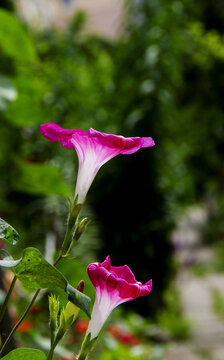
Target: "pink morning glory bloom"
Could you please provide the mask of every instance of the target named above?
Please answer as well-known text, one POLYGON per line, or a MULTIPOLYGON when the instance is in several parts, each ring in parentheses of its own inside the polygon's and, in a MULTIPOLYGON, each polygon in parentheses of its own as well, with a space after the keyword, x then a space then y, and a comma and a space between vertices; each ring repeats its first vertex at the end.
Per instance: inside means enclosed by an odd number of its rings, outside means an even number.
POLYGON ((91 318, 87 332, 87 335, 91 333, 91 340, 95 338, 98 334, 107 318, 110 314, 112 310, 120 304, 134 299, 138 297, 148 295, 152 290, 152 280, 151 280, 144 284, 135 280, 135 276, 127 265, 117 267, 111 266, 111 261, 109 255, 103 263, 93 263, 88 266, 87 271, 88 275, 96 290, 96 296, 91 318))
POLYGON ((75 149, 79 160, 79 167, 76 186, 75 197, 78 195, 78 203, 83 203, 87 193, 97 173, 101 166, 114 157, 119 154, 131 154, 137 151, 141 148, 150 147, 156 145, 151 137, 131 137, 127 138, 115 135, 103 133, 90 128, 87 133, 80 129, 68 130, 70 129, 64 129, 58 125, 53 123, 45 123, 47 124, 42 124, 40 128, 41 134, 51 141, 60 141, 63 146, 69 149, 75 149))

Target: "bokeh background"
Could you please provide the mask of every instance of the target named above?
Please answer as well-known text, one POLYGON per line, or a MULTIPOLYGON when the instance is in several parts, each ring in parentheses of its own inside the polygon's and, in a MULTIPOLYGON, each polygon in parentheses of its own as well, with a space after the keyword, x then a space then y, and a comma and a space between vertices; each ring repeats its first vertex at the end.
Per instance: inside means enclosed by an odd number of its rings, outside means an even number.
MULTIPOLYGON (((94 298, 94 291, 86 276, 86 265, 93 261, 102 261, 109 253, 114 266, 128 264, 142 283, 153 278, 154 289, 151 295, 126 304, 116 310, 105 328, 106 336, 91 357, 104 360, 146 359, 153 360, 223 360, 224 356, 224 218, 224 141, 224 37, 224 5, 222 0, 126 0, 47 0, 0 0, 0 216, 14 226, 23 238, 15 247, 6 247, 18 258, 25 246, 34 246, 40 249, 50 261, 63 238, 68 208, 66 197, 73 196, 77 169, 76 153, 50 142, 39 134, 40 123, 54 122, 66 128, 80 128, 87 131, 90 126, 100 131, 131 136, 152 136, 157 145, 129 156, 120 155, 103 166, 90 189, 83 212, 92 220, 86 234, 73 254, 74 260, 62 262, 59 267, 75 286, 82 276, 86 281, 86 293, 94 298)), ((30 316, 15 338, 13 346, 39 346, 46 350, 47 296, 44 292, 30 316)), ((83 336, 87 320, 83 317, 76 325, 61 348, 57 352, 58 359, 69 358, 83 336)), ((13 304, 9 314, 13 323, 22 311, 30 296, 18 285, 13 298, 13 304)), ((6 288, 11 274, 7 272, 0 274, 6 288)))

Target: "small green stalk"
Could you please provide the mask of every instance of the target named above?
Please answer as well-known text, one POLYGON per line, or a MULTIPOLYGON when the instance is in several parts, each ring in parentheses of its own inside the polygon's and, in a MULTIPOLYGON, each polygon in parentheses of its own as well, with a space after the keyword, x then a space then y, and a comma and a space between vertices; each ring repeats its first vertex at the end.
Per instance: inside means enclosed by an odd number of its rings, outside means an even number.
POLYGON ((71 235, 72 231, 72 227, 69 226, 69 221, 68 224, 64 240, 62 246, 60 253, 60 255, 62 258, 64 254, 65 255, 69 242, 71 235))
POLYGON ((79 215, 81 211, 83 204, 77 204, 76 200, 73 202, 71 202, 70 207, 70 212, 68 220, 67 228, 64 240, 61 248, 60 255, 61 257, 65 256, 68 251, 69 248, 70 250, 71 241, 72 243, 71 238, 72 232, 75 227, 78 220, 79 215))
POLYGON ((77 360, 86 360, 88 356, 88 355, 92 349, 95 344, 97 337, 91 340, 91 334, 89 333, 84 339, 81 348, 81 350, 78 356, 77 360))
MULTIPOLYGON (((71 202, 70 207, 70 212, 66 231, 64 239, 59 256, 54 263, 54 267, 66 254, 67 250, 70 246, 69 242, 72 234, 72 231, 75 225, 82 208, 83 204, 77 204, 77 197, 74 202, 71 202)), ((2 347, 0 353, 0 359, 2 355, 5 348, 14 334, 18 327, 22 322, 26 316, 29 312, 29 311, 36 299, 40 291, 40 289, 38 289, 35 293, 30 303, 23 314, 10 333, 2 347)), ((16 277, 14 277, 13 281, 10 287, 9 292, 6 298, 2 308, 1 311, 1 317, 3 316, 2 313, 4 314, 7 304, 16 280, 16 277)), ((54 342, 49 353, 49 358, 46 359, 48 360, 52 359, 53 353, 56 346, 58 342, 56 343, 54 342)))
POLYGON ((3 304, 1 308, 0 315, 0 324, 4 316, 9 300, 10 297, 13 289, 15 285, 17 278, 17 276, 15 275, 11 283, 10 287, 6 296, 3 304))
MULTIPOLYGON (((12 337, 19 326, 25 318, 26 316, 29 312, 38 295, 40 291, 40 289, 37 289, 30 303, 21 317, 18 322, 17 322, 12 330, 8 336, 1 349, 0 354, 0 359, 2 355, 5 348, 9 342, 11 338, 12 337)), ((56 261, 55 260, 54 267, 62 258, 61 254, 56 261)))
POLYGON ((46 360, 52 360, 53 358, 54 351, 58 343, 58 342, 55 341, 52 345, 50 350, 47 356, 46 360))
POLYGON ((8 336, 6 340, 1 349, 0 354, 0 359, 3 352, 4 350, 11 338, 17 329, 24 319, 28 313, 40 291, 40 289, 38 289, 35 293, 34 297, 33 298, 28 306, 22 316, 16 324, 8 336))

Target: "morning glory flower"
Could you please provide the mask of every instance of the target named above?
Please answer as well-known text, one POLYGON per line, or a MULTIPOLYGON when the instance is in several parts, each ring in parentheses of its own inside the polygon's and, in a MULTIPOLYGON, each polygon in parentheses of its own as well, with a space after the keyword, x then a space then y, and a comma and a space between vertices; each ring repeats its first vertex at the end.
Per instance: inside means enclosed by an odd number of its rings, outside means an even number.
POLYGON ((75 194, 75 199, 78 194, 78 203, 81 204, 84 202, 86 195, 97 173, 101 166, 114 157, 119 154, 131 154, 138 151, 140 148, 144 148, 156 145, 151 137, 130 137, 126 138, 124 137, 100 132, 90 128, 87 133, 80 129, 69 130, 71 129, 64 129, 58 125, 53 123, 45 123, 47 124, 42 124, 40 128, 41 134, 51 141, 60 141, 63 146, 69 149, 75 149, 79 160, 79 166, 75 194))
POLYGON ((117 267, 111 266, 111 261, 109 255, 103 263, 93 263, 88 266, 87 271, 88 275, 96 290, 96 296, 91 317, 87 331, 86 336, 91 335, 91 340, 96 338, 106 320, 114 308, 120 304, 134 299, 141 296, 147 296, 152 290, 152 279, 143 285, 141 282, 136 281, 135 277, 130 268, 126 265, 117 267))

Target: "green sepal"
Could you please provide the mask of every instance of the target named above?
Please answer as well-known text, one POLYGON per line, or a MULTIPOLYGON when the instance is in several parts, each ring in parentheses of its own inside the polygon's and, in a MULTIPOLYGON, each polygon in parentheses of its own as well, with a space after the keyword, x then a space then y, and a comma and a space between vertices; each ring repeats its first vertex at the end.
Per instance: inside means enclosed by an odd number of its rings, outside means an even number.
POLYGON ((46 360, 46 356, 45 355, 42 351, 35 349, 19 348, 21 349, 16 349, 12 351, 2 358, 2 360, 46 360))
POLYGON ((68 224, 70 228, 74 228, 73 227, 75 224, 78 216, 82 208, 83 204, 79 204, 77 203, 78 199, 78 195, 77 195, 74 201, 70 203, 70 209, 69 224, 68 224))
POLYGON ((85 231, 89 223, 88 218, 86 217, 81 220, 79 220, 78 219, 76 228, 73 238, 75 241, 78 241, 82 235, 85 231))
POLYGON ((86 358, 86 357, 92 349, 95 344, 96 340, 97 342, 98 337, 95 337, 95 338, 91 340, 91 334, 89 333, 84 339, 84 340, 81 347, 81 351, 79 355, 77 360, 85 360, 86 358))
POLYGON ((4 260, 0 261, 0 265, 11 268, 14 273, 23 284, 26 287, 33 290, 47 288, 52 290, 56 287, 63 289, 68 295, 68 299, 81 309, 90 317, 90 311, 89 311, 91 299, 71 286, 66 279, 59 270, 45 260, 40 252, 35 248, 30 247, 24 250, 22 258, 16 261, 12 260, 4 260))
POLYGON ((58 327, 58 321, 59 305, 59 301, 57 297, 53 294, 50 294, 52 295, 48 297, 49 303, 50 321, 51 342, 52 345, 54 340, 55 338, 55 334, 58 327))
POLYGON ((15 229, 9 224, 4 220, 1 217, 0 220, 0 239, 10 244, 11 245, 15 245, 19 239, 19 235, 15 229))

